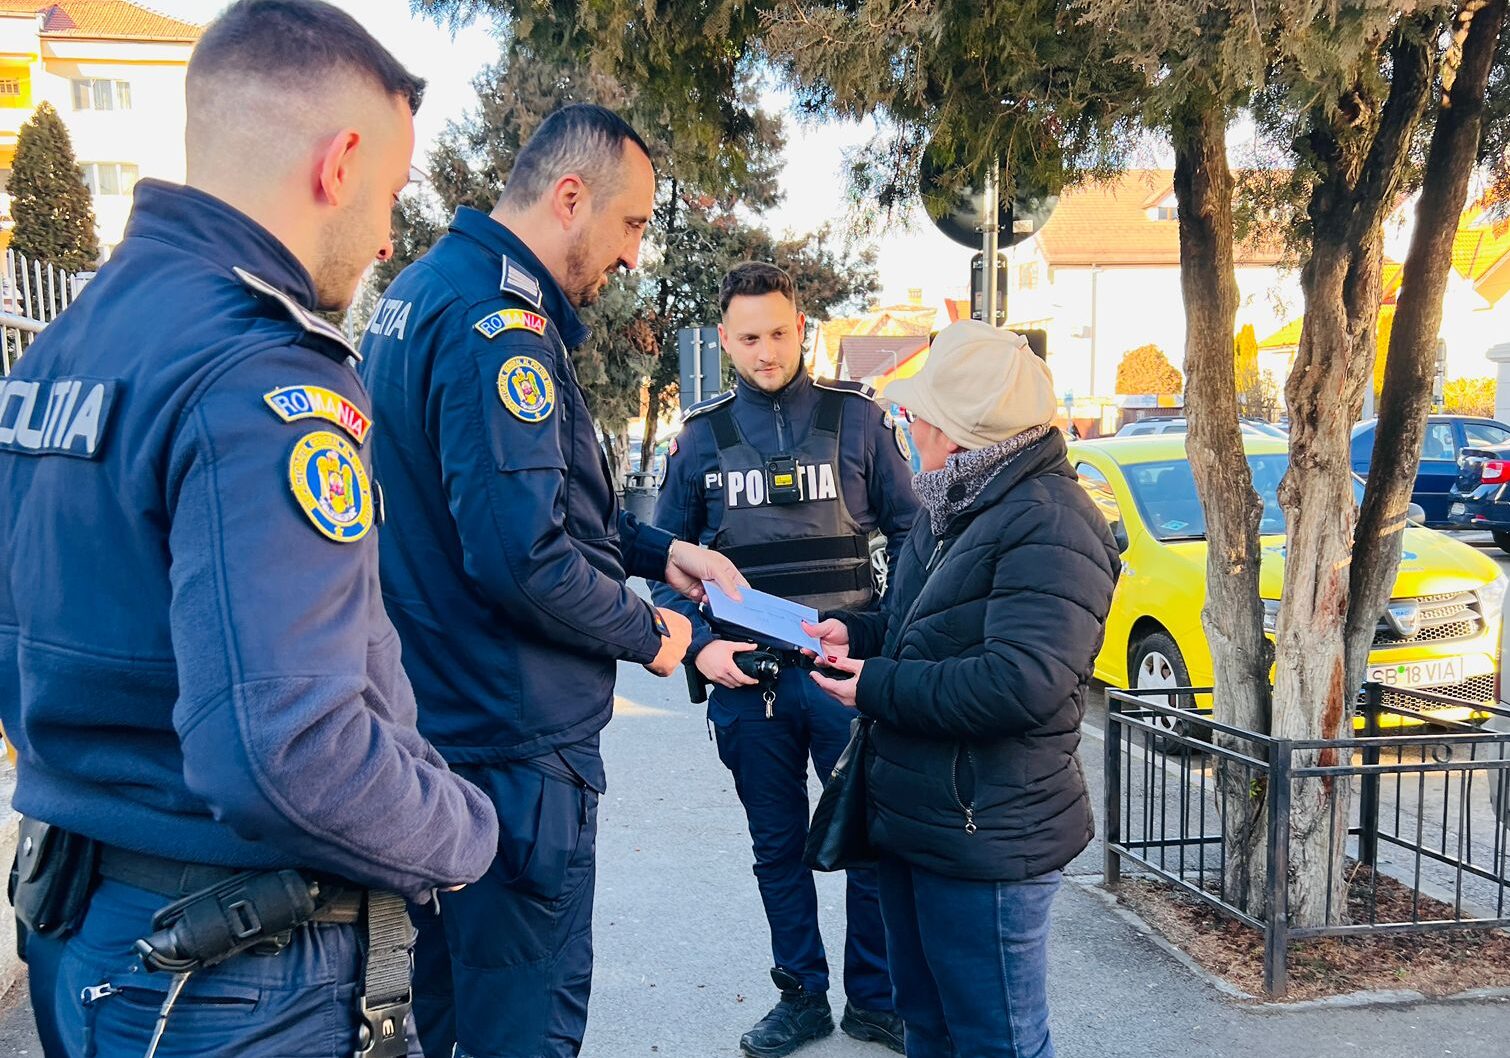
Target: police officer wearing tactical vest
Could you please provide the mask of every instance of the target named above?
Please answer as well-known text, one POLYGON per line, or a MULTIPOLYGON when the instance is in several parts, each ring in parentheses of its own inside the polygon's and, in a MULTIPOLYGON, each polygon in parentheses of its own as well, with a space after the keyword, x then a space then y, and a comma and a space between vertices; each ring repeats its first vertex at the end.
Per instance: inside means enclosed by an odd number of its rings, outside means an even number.
POLYGON ((390 207, 407 180, 421 86, 351 16, 317 0, 241 0, 205 31, 187 69, 187 187, 142 180, 122 243, 79 299, 34 342, 0 390, 0 715, 19 755, 15 806, 25 817, 13 887, 38 1027, 48 1056, 236 1055, 240 1058, 403 1055, 411 934, 404 903, 481 877, 497 838, 494 808, 416 733, 415 702, 379 592, 377 538, 383 510, 370 443, 382 431, 355 370, 356 351, 316 311, 345 309, 371 259, 390 253, 390 207))
POLYGON ((392 513, 382 549, 384 591, 419 699, 420 728, 459 771, 488 791, 499 811, 501 835, 495 863, 481 883, 439 898, 440 916, 417 911, 415 1020, 428 1058, 542 1058, 578 1054, 589 997, 596 811, 606 783, 598 735, 611 716, 617 660, 639 662, 662 676, 680 669, 691 627, 678 612, 657 610, 625 586, 629 574, 668 580, 697 599, 707 578, 737 592, 741 580, 729 560, 623 515, 570 354, 589 335, 575 308, 594 302, 617 268, 635 268, 655 197, 650 152, 629 124, 604 108, 577 104, 549 116, 518 154, 502 197, 491 214, 462 208, 445 236, 387 289, 363 340, 364 372, 385 429, 375 442, 392 513))
MULTIPOLYGON (((876 528, 885 533, 891 561, 917 511, 905 438, 861 384, 812 380, 804 369, 802 347, 805 325, 790 276, 770 263, 746 262, 731 269, 722 282, 720 338, 739 375, 736 389, 690 408, 670 454, 656 512, 656 523, 682 539, 704 543, 733 560, 755 588, 826 610, 864 608, 876 601, 867 540, 876 528)), ((808 821, 807 760, 826 778, 847 741, 852 714, 816 689, 791 658, 775 681, 752 679, 735 660, 754 645, 719 638, 692 606, 658 586, 656 601, 683 609, 695 625, 689 659, 713 688, 708 711, 722 761, 732 771, 753 839, 756 876, 771 932, 773 978, 782 995, 778 1005, 740 1040, 745 1053, 760 1058, 783 1055, 832 1031, 827 963, 818 923, 815 884, 801 857, 808 821)), ((874 872, 850 871, 848 876, 844 1032, 902 1051, 902 1025, 894 1012, 874 872)))

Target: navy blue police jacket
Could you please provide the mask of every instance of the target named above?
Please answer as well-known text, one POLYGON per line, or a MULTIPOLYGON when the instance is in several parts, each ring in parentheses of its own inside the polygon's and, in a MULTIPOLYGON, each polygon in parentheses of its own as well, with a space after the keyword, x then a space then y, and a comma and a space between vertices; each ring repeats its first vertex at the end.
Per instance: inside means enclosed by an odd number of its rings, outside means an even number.
POLYGON ((611 716, 617 660, 649 663, 661 646, 650 605, 626 587, 626 576, 664 576, 671 537, 620 512, 611 476, 569 353, 589 334, 547 269, 511 231, 483 212, 463 207, 432 250, 402 272, 382 296, 363 340, 363 374, 385 430, 374 441, 388 501, 388 525, 382 539, 382 588, 420 704, 420 729, 452 763, 490 764, 562 752, 590 786, 603 787, 595 738, 611 716))
MULTIPOLYGON (((725 508, 717 445, 708 411, 726 405, 731 408, 742 436, 768 458, 804 441, 813 424, 821 389, 801 367, 793 381, 776 394, 769 394, 739 378, 735 388, 690 408, 666 464, 656 508, 656 524, 679 538, 706 546, 712 543, 722 523, 725 508)), ((887 539, 887 558, 891 568, 919 509, 905 441, 867 386, 846 382, 824 382, 825 386, 846 390, 840 429, 838 485, 848 510, 863 532, 881 531, 887 539)), ((717 638, 698 606, 663 584, 655 584, 652 593, 658 605, 675 609, 690 618, 694 632, 687 657, 694 660, 701 650, 717 638)))
POLYGON ((305 268, 270 232, 220 200, 194 189, 142 180, 123 242, 74 304, 43 332, 0 386, 0 715, 18 753, 17 810, 106 843, 174 859, 243 868, 301 867, 416 896, 432 887, 473 881, 486 870, 496 839, 496 816, 484 795, 455 775, 415 730, 415 702, 377 584, 379 496, 370 466, 371 408, 340 332, 309 312, 317 293, 305 268))

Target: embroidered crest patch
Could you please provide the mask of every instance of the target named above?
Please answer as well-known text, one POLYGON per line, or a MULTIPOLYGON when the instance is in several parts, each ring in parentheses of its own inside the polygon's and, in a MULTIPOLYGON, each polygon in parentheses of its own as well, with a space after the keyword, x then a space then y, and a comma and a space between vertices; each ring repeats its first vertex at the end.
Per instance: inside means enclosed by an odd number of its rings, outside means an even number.
POLYGON ((913 451, 905 431, 900 423, 897 423, 893 430, 899 452, 904 460, 910 464, 913 458, 913 451))
POLYGON ((359 446, 364 443, 371 427, 371 419, 354 404, 336 391, 317 386, 291 386, 276 389, 265 394, 264 401, 284 422, 293 422, 309 418, 318 418, 335 424, 351 436, 359 446))
POLYGON ((525 329, 542 336, 546 328, 546 319, 539 314, 520 309, 507 309, 494 312, 476 322, 473 328, 490 340, 505 331, 516 329, 525 329))
POLYGON ((554 382, 545 367, 533 358, 518 356, 506 361, 500 370, 497 383, 500 398, 505 407, 517 418, 528 423, 539 423, 553 412, 555 401, 554 382))
POLYGON ((294 447, 289 461, 289 486, 298 505, 321 534, 337 543, 355 542, 367 534, 373 523, 374 502, 367 473, 354 447, 344 438, 327 430, 305 435, 294 447))

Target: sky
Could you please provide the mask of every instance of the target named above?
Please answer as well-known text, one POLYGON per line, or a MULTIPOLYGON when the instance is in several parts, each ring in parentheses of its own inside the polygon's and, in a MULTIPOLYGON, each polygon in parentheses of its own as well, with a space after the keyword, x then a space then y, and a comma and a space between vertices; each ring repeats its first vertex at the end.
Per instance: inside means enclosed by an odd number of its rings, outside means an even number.
MULTIPOLYGON (((410 13, 408 0, 332 0, 356 17, 409 68, 429 81, 424 103, 416 119, 418 162, 448 122, 476 104, 471 78, 499 53, 491 24, 484 22, 464 27, 454 34, 430 20, 410 13)), ((802 126, 789 119, 783 178, 784 202, 757 219, 778 234, 801 234, 832 221, 841 235, 847 232, 848 201, 845 193, 844 152, 866 141, 869 130, 858 124, 821 123, 802 126)), ((896 219, 871 240, 878 252, 881 304, 904 303, 911 288, 922 288, 926 304, 942 308, 943 298, 968 296, 970 250, 948 241, 917 209, 912 216, 896 219)), ((206 22, 226 6, 226 0, 136 0, 165 14, 195 22, 206 22)), ((785 99, 774 92, 765 97, 769 109, 784 108, 785 99)))

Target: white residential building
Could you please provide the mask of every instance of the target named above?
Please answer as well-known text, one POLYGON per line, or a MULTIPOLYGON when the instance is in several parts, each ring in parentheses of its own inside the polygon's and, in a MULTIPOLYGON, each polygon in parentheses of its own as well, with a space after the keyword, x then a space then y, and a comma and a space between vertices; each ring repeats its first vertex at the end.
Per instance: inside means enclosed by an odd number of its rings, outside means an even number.
MULTIPOLYGON (((108 249, 121 240, 136 180, 147 176, 181 183, 185 176, 184 131, 186 117, 184 92, 187 63, 201 28, 123 0, 0 0, 0 183, 8 179, 19 131, 39 103, 48 102, 56 109, 69 129, 74 151, 93 195, 101 246, 108 249)), ((0 227, 9 228, 9 202, 6 198, 0 227)))

